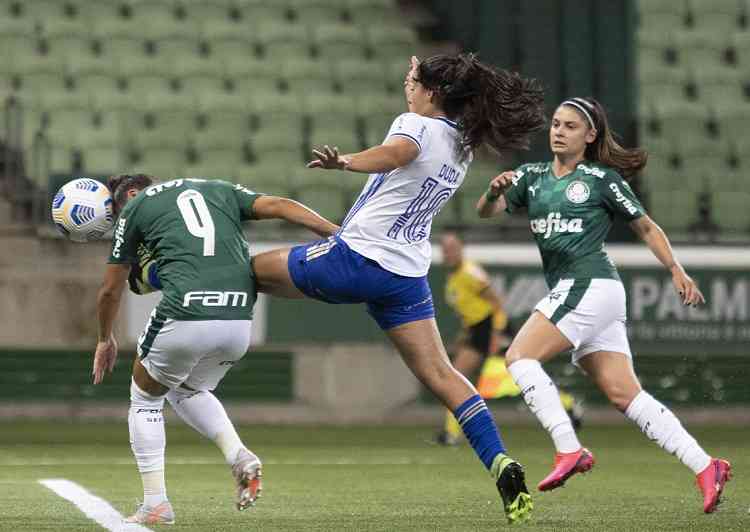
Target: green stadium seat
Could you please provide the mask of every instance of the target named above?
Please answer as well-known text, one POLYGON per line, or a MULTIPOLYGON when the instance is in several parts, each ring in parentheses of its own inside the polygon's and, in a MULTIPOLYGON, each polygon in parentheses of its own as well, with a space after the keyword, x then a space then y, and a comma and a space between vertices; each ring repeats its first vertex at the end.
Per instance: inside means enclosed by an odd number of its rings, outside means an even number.
POLYGON ((73 3, 76 6, 77 16, 85 18, 89 21, 91 28, 96 28, 101 25, 106 25, 106 27, 110 27, 120 20, 125 20, 124 11, 126 4, 121 0, 98 0, 94 2, 83 0, 77 0, 73 3))
POLYGON ((245 95, 236 92, 224 95, 208 93, 200 95, 198 108, 201 116, 202 127, 227 131, 248 133, 252 130, 252 119, 250 103, 245 95))
POLYGON ((738 68, 744 72, 750 72, 750 33, 749 31, 735 33, 732 37, 732 45, 738 68))
POLYGON ((143 108, 143 103, 136 93, 126 91, 114 90, 103 90, 95 92, 89 92, 92 98, 94 104, 97 109, 108 109, 114 111, 122 112, 126 113, 134 110, 143 108))
POLYGON ((45 0, 19 1, 10 3, 11 15, 17 14, 20 19, 31 20, 43 25, 47 20, 67 18, 65 10, 65 3, 57 0, 45 0))
POLYGON ((276 0, 271 2, 267 0, 235 0, 234 3, 240 13, 242 19, 246 24, 250 24, 256 27, 267 24, 276 24, 288 22, 288 8, 285 2, 280 0, 276 0))
POLYGON ((180 80, 182 90, 196 94, 211 93, 222 93, 226 88, 225 71, 224 66, 214 58, 203 55, 190 55, 179 58, 173 68, 173 70, 180 80))
POLYGON ((285 0, 293 19, 300 24, 311 25, 315 25, 324 24, 337 21, 342 22, 346 14, 346 2, 342 0, 285 0))
POLYGON ((688 14, 686 2, 682 0, 637 0, 636 4, 636 8, 639 15, 640 24, 642 27, 658 29, 660 31, 670 31, 674 29, 678 29, 686 25, 688 14))
POLYGON ((232 182, 238 182, 234 176, 234 166, 221 164, 214 161, 214 164, 208 164, 208 165, 200 163, 188 164, 183 167, 182 172, 183 177, 214 179, 220 179, 232 182))
POLYGON ((328 60, 339 60, 349 58, 365 57, 366 41, 363 31, 359 28, 354 27, 343 24, 332 24, 322 24, 314 28, 314 39, 317 52, 319 56, 328 60))
POLYGON ((290 183, 290 176, 292 173, 292 167, 284 161, 271 161, 267 163, 259 163, 251 165, 244 165, 240 166, 235 169, 234 179, 252 190, 257 192, 284 197, 294 197, 294 190, 290 183))
POLYGON ((739 0, 711 0, 707 2, 704 0, 688 0, 689 10, 693 24, 697 29, 730 34, 739 29, 742 12, 741 6, 739 0))
POLYGON ((129 58, 137 56, 144 56, 147 52, 147 41, 138 35, 140 35, 132 30, 110 34, 98 31, 95 35, 95 40, 96 44, 101 50, 102 55, 112 58, 118 61, 124 58, 129 58))
POLYGON ((140 147, 138 151, 138 157, 130 169, 153 175, 161 180, 165 180, 177 177, 183 175, 183 170, 187 161, 186 152, 184 148, 168 146, 151 145, 140 147))
POLYGON ((716 191, 712 197, 713 216, 720 228, 726 231, 739 232, 746 232, 750 231, 750 209, 747 208, 750 203, 750 194, 745 190, 731 190, 721 189, 716 191))
POLYGON ((226 145, 222 146, 195 146, 197 158, 197 162, 208 167, 215 167, 222 170, 235 168, 248 163, 249 161, 246 151, 242 146, 233 146, 226 145))
POLYGON ((263 56, 267 59, 277 61, 284 61, 293 57, 300 57, 309 56, 311 51, 310 40, 307 28, 297 25, 289 23, 272 24, 268 23, 258 27, 256 36, 257 42, 260 47, 263 56))
POLYGON ((702 65, 723 62, 726 52, 731 46, 731 35, 724 33, 718 33, 708 30, 703 31, 693 30, 686 30, 673 33, 675 46, 677 51, 677 58, 680 63, 687 66, 692 65, 702 65))
POLYGON ((664 100, 670 101, 677 100, 683 101, 687 96, 686 89, 689 78, 688 70, 684 68, 671 66, 659 66, 650 70, 645 70, 652 65, 645 63, 640 63, 638 72, 639 78, 639 86, 641 97, 649 101, 658 102, 664 100))
POLYGON ((708 103, 731 101, 738 102, 744 100, 743 75, 737 68, 727 66, 721 63, 705 63, 700 65, 694 65, 690 70, 690 80, 696 88, 698 98, 703 102, 708 103))
POLYGON ((386 88, 385 79, 385 71, 383 66, 380 62, 372 61, 367 61, 360 59, 344 59, 335 63, 334 68, 336 81, 343 91, 354 94, 363 94, 384 92, 386 88))
POLYGON ((728 140, 732 140, 747 135, 747 128, 750 121, 750 103, 745 101, 741 102, 734 100, 726 100, 722 101, 714 101, 712 104, 713 120, 718 124, 719 131, 722 137, 728 140))
POLYGON ((231 19, 232 14, 232 6, 231 2, 220 0, 178 0, 178 14, 183 17, 188 21, 200 24, 209 21, 219 21, 231 19))
POLYGON ((251 96, 260 93, 278 93, 281 88, 281 76, 279 63, 272 60, 249 58, 245 59, 238 55, 233 55, 225 58, 223 63, 227 78, 232 80, 232 85, 235 92, 251 96))
POLYGON ((401 58, 405 65, 404 71, 411 56, 416 54, 417 38, 415 33, 411 28, 403 26, 378 26, 369 26, 368 33, 369 43, 372 54, 376 57, 389 58, 401 58))
POLYGON ((251 94, 250 106, 255 120, 259 135, 266 136, 277 136, 281 138, 287 138, 291 142, 301 141, 303 128, 304 105, 300 98, 287 94, 282 94, 271 92, 251 94))
POLYGON ((257 54, 257 46, 252 34, 247 34, 240 38, 229 38, 213 39, 210 41, 204 41, 212 56, 223 62, 229 60, 238 63, 242 60, 247 61, 251 61, 257 54))
POLYGON ((334 78, 329 61, 305 58, 286 60, 281 66, 281 76, 284 84, 289 92, 302 96, 307 94, 326 93, 332 93, 334 86, 334 78))
POLYGON ((403 90, 405 77, 410 67, 409 64, 409 57, 411 56, 406 57, 400 54, 398 57, 383 58, 385 62, 386 76, 386 84, 387 88, 390 92, 397 93, 403 98, 403 90))
POLYGON ((682 100, 664 100, 655 104, 655 117, 659 123, 662 136, 674 142, 689 142, 692 137, 697 138, 697 143, 702 139, 708 139, 708 126, 711 117, 709 107, 698 102, 689 102, 682 100))
POLYGON ((195 31, 195 25, 190 21, 178 18, 176 14, 175 4, 168 2, 161 2, 150 0, 138 0, 130 3, 132 23, 140 27, 142 35, 148 38, 157 38, 164 35, 183 34, 195 31))
POLYGON ((325 185, 317 184, 296 189, 295 199, 296 199, 322 216, 336 223, 340 223, 345 216, 349 208, 348 199, 345 195, 343 189, 337 185, 325 185))
POLYGON ((43 41, 48 51, 47 53, 57 61, 66 65, 76 61, 79 57, 93 54, 93 43, 86 35, 56 35, 52 36, 46 36, 43 41))
POLYGON ((359 26, 366 27, 374 24, 383 25, 388 25, 399 22, 400 12, 393 0, 347 0, 347 7, 350 19, 359 26))
POLYGON ((407 112, 407 108, 403 95, 371 95, 359 100, 358 111, 364 122, 364 134, 366 146, 379 145, 385 137, 396 117, 403 113, 407 112))
POLYGON ((66 90, 69 85, 63 64, 46 55, 39 55, 28 57, 24 63, 17 62, 14 66, 14 70, 13 74, 15 82, 22 90, 37 93, 41 91, 56 91, 61 92, 66 90))
POLYGON ((156 55, 176 61, 183 57, 201 54, 201 47, 199 39, 193 34, 178 33, 176 34, 163 34, 150 40, 152 41, 156 55))
POLYGON ((666 190, 655 190, 651 193, 648 208, 651 217, 666 230, 684 231, 693 223, 697 221, 698 217, 698 196, 694 193, 678 189, 670 189, 666 190))
POLYGON ((119 70, 119 66, 118 62, 106 56, 99 56, 91 54, 72 57, 67 64, 68 73, 74 86, 80 91, 85 91, 94 96, 99 97, 114 92, 118 91, 119 70))
POLYGON ((292 138, 288 135, 282 135, 275 131, 261 131, 254 135, 249 141, 249 146, 252 163, 266 163, 275 162, 291 167, 300 167, 311 159, 313 155, 303 145, 301 134, 292 138))
POLYGON ((110 175, 123 170, 128 162, 125 152, 120 142, 102 138, 94 138, 81 149, 82 162, 85 173, 89 175, 110 175))
POLYGON ((121 124, 121 112, 114 110, 94 108, 93 126, 89 128, 80 129, 76 132, 77 146, 84 149, 90 145, 94 146, 102 142, 118 143, 123 135, 121 124))
POLYGON ((236 19, 225 18, 217 20, 207 20, 201 26, 201 35, 204 40, 210 44, 226 40, 231 41, 247 41, 251 35, 255 32, 255 24, 244 19, 236 19))

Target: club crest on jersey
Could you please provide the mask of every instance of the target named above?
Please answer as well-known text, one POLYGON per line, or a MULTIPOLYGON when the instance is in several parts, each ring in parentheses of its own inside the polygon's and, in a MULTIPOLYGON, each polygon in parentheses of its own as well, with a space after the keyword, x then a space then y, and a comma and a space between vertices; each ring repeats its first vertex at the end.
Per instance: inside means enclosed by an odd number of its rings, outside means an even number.
POLYGON ((587 201, 590 196, 590 190, 588 185, 582 181, 574 181, 568 185, 565 192, 567 199, 574 204, 581 204, 587 201))

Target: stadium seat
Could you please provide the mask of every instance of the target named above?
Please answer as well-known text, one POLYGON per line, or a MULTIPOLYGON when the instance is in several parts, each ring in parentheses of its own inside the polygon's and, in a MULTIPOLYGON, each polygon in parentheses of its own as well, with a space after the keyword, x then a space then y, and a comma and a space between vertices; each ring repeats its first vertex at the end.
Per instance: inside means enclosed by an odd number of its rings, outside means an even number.
POLYGON ((186 150, 182 147, 169 145, 153 145, 147 146, 139 146, 137 159, 131 165, 131 170, 151 174, 162 180, 170 179, 183 175, 183 170, 187 162, 186 150))
POLYGON ((249 98, 260 93, 279 93, 281 85, 280 65, 275 61, 242 56, 238 54, 234 54, 224 57, 215 53, 211 56, 221 60, 225 71, 226 78, 233 80, 233 87, 235 92, 242 94, 249 98))
POLYGON ((719 132, 723 138, 730 140, 738 138, 747 135, 747 128, 750 121, 750 107, 749 103, 726 99, 722 101, 714 101, 712 104, 713 119, 718 125, 719 132))
POLYGON ((312 154, 302 142, 303 138, 301 135, 293 137, 286 135, 282 135, 272 130, 270 131, 261 131, 251 137, 248 144, 250 152, 249 162, 256 164, 270 164, 274 162, 292 167, 301 167, 312 158, 312 154))
POLYGON ((209 164, 197 163, 185 165, 182 170, 182 175, 185 177, 199 178, 216 179, 220 179, 232 182, 239 182, 235 177, 235 167, 230 164, 225 164, 215 161, 210 161, 209 164))
POLYGON ((334 76, 332 71, 330 62, 326 60, 316 60, 308 58, 291 58, 281 65, 281 77, 287 90, 292 93, 301 96, 308 94, 323 93, 332 93, 334 88, 334 76))
POLYGON ((82 56, 77 56, 73 58, 67 63, 69 75, 73 84, 77 90, 86 92, 97 97, 102 97, 119 90, 119 62, 106 56, 87 54, 82 56))
POLYGON ((295 22, 306 25, 316 25, 343 21, 346 14, 346 2, 342 0, 286 0, 290 15, 295 22))
POLYGON ((213 57, 202 55, 192 54, 177 58, 173 66, 173 70, 180 81, 181 90, 199 95, 205 93, 223 93, 226 89, 226 82, 224 65, 213 57))
POLYGON ((750 33, 749 31, 735 33, 732 37, 732 47, 738 68, 744 72, 750 72, 750 33))
POLYGON ((303 129, 303 118, 304 106, 300 99, 292 95, 285 95, 273 92, 260 93, 253 94, 250 103, 258 134, 265 136, 273 135, 290 139, 290 142, 301 141, 303 129))
POLYGON ((681 142, 694 136, 699 139, 708 139, 708 126, 711 117, 709 108, 704 104, 679 100, 666 100, 655 103, 655 117, 659 124, 660 131, 662 136, 674 142, 681 142))
POLYGON ((336 63, 334 67, 336 83, 345 92, 358 95, 361 94, 384 92, 386 88, 384 67, 380 62, 372 61, 367 61, 359 58, 357 59, 344 59, 336 63))
POLYGON ((690 71, 689 80, 695 86, 697 96, 702 102, 710 104, 727 101, 740 102, 744 96, 744 91, 742 83, 743 75, 738 69, 717 62, 713 63, 704 63, 693 65, 690 71))
POLYGON ((202 24, 203 22, 224 20, 232 18, 232 3, 225 0, 177 0, 175 13, 177 17, 184 20, 188 23, 193 23, 202 24))
POLYGON ((379 145, 385 137, 389 130, 394 120, 401 114, 408 111, 402 95, 396 96, 383 95, 379 96, 372 95, 359 100, 358 111, 363 120, 364 134, 365 144, 368 146, 379 145))
POLYGON ((700 30, 729 34, 739 29, 739 23, 742 13, 740 2, 737 0, 712 0, 708 2, 700 0, 688 0, 689 10, 693 26, 700 30))
POLYGON ((194 147, 197 158, 196 162, 207 167, 214 167, 218 170, 226 171, 247 164, 249 160, 246 149, 242 146, 233 145, 225 145, 221 146, 196 146, 194 147))
POLYGON ((163 34, 150 40, 150 42, 153 46, 156 54, 166 58, 169 58, 175 61, 182 57, 201 53, 201 45, 200 41, 195 34, 175 33, 177 34, 163 34))
POLYGON ((141 35, 147 38, 151 39, 166 35, 182 34, 195 31, 195 25, 190 21, 176 17, 175 5, 167 2, 161 2, 150 0, 137 0, 129 4, 130 7, 132 23, 141 28, 141 35))
POLYGON ((37 55, 26 58, 24 62, 16 62, 13 67, 13 74, 15 82, 22 90, 34 93, 41 91, 54 91, 61 92, 65 90, 69 87, 68 79, 63 65, 50 56, 44 55, 37 55))
POLYGON ((245 19, 233 19, 228 17, 217 20, 206 20, 201 25, 201 34, 204 40, 209 43, 213 43, 226 40, 233 41, 243 41, 248 39, 256 30, 256 24, 245 19))
POLYGON ((62 64, 66 65, 76 61, 78 57, 92 55, 94 51, 94 42, 85 34, 78 35, 72 34, 59 34, 55 35, 46 35, 43 39, 43 45, 47 50, 47 54, 62 64))
POLYGON ((256 37, 259 48, 265 58, 270 60, 279 61, 284 61, 290 58, 297 57, 295 58, 309 56, 311 51, 310 40, 307 28, 297 25, 289 23, 271 24, 267 23, 259 27, 257 31, 256 37))
POLYGON ((384 26, 399 22, 400 12, 398 8, 393 0, 347 0, 348 17, 356 24, 362 27, 366 27, 375 24, 384 26))
POLYGON ((257 192, 285 197, 294 197, 294 190, 290 183, 290 177, 293 173, 292 166, 285 161, 271 161, 267 163, 258 163, 250 165, 244 165, 237 167, 234 171, 235 173, 233 177, 236 182, 240 183, 257 192))
POLYGON ((693 65, 700 65, 723 62, 725 58, 726 52, 731 46, 731 35, 723 32, 719 33, 708 30, 685 30, 683 31, 674 32, 673 36, 677 54, 677 59, 679 63, 686 66, 693 65))
POLYGON ((750 211, 747 207, 750 203, 750 194, 745 190, 732 190, 720 189, 715 192, 712 198, 713 210, 714 218, 721 229, 734 232, 746 232, 750 230, 750 211))
POLYGON ((328 60, 337 60, 349 58, 365 57, 366 45, 366 40, 363 31, 359 28, 349 26, 342 24, 323 24, 315 27, 314 36, 316 51, 319 56, 328 60))
POLYGON ((671 189, 663 191, 655 191, 651 193, 648 205, 648 209, 652 218, 666 230, 684 231, 693 223, 697 221, 698 213, 698 196, 694 193, 678 189, 671 189))
POLYGON ((326 126, 337 127, 344 123, 346 128, 354 130, 354 123, 356 119, 357 110, 357 102, 356 98, 345 94, 337 95, 321 93, 310 93, 305 100, 307 115, 319 126, 326 126))
POLYGON ((235 5, 238 9, 242 19, 248 23, 256 27, 267 24, 276 24, 288 22, 288 8, 286 3, 282 0, 277 0, 270 2, 267 0, 234 0, 235 5))
POLYGON ((687 5, 683 0, 637 0, 637 9, 639 16, 640 25, 644 27, 657 29, 660 31, 670 31, 674 29, 678 29, 685 26, 687 21, 688 16, 687 5))
POLYGON ((43 25, 49 20, 60 20, 66 18, 65 3, 55 0, 45 0, 23 1, 10 2, 10 15, 17 14, 19 18, 33 21, 38 24, 43 25))
POLYGON ((370 50, 374 57, 387 58, 401 58, 406 63, 412 55, 416 53, 415 49, 417 41, 416 35, 412 29, 404 26, 370 26, 368 30, 368 37, 370 50))
POLYGON ((102 138, 94 138, 81 148, 82 163, 84 170, 87 175, 110 175, 114 173, 122 171, 125 167, 128 161, 121 142, 102 138))

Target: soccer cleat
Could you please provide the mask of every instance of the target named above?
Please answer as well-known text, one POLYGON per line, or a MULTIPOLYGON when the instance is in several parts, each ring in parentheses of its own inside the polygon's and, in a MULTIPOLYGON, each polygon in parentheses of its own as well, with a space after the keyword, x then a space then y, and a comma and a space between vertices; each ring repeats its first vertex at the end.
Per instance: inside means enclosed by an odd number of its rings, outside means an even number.
POLYGON ((595 463, 594 455, 587 448, 582 448, 574 453, 556 453, 553 471, 537 485, 539 491, 548 491, 563 486, 568 479, 573 475, 577 473, 584 473, 592 469, 595 463))
POLYGON ((124 523, 153 524, 165 524, 170 525, 175 523, 175 514, 169 501, 165 501, 153 507, 140 504, 134 514, 124 519, 124 523))
POLYGON ((491 474, 496 480, 496 486, 502 499, 507 520, 511 524, 521 523, 529 519, 533 508, 533 503, 525 483, 525 475, 522 465, 504 454, 497 454, 490 469, 491 474))
POLYGON ((731 465, 728 461, 721 459, 711 459, 709 465, 700 473, 696 477, 696 482, 704 497, 703 506, 704 513, 711 513, 715 511, 717 507, 721 502, 721 496, 725 485, 731 478, 731 465))
POLYGON ((239 453, 237 460, 232 467, 232 473, 237 485, 237 497, 236 506, 238 510, 242 511, 254 505, 262 490, 262 465, 258 457, 243 448, 239 453))

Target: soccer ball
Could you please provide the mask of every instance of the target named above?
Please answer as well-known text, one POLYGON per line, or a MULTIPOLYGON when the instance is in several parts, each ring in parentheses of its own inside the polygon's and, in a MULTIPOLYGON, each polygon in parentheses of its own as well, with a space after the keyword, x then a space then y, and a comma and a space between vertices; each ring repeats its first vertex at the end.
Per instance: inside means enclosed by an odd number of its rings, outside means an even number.
POLYGON ((72 241, 77 242, 86 242, 99 239, 113 226, 113 202, 110 192, 106 186, 95 180, 87 178, 80 178, 71 181, 62 186, 53 198, 51 209, 52 219, 59 231, 72 241))

